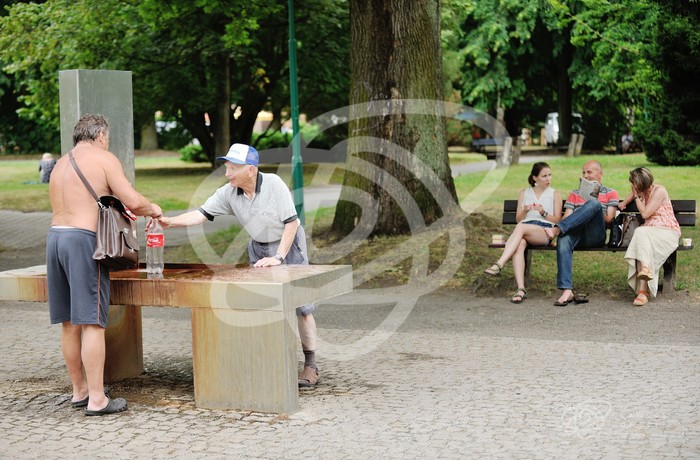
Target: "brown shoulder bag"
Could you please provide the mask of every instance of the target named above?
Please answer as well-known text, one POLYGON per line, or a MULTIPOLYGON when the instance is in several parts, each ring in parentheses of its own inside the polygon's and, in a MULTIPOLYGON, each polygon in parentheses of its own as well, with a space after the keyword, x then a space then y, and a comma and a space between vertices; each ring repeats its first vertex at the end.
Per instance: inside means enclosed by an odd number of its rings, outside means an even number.
POLYGON ((98 197, 78 167, 71 150, 69 157, 72 165, 78 175, 95 199, 98 205, 98 218, 96 236, 96 244, 93 258, 108 268, 112 271, 137 268, 139 246, 136 225, 136 217, 116 196, 108 195, 98 197))

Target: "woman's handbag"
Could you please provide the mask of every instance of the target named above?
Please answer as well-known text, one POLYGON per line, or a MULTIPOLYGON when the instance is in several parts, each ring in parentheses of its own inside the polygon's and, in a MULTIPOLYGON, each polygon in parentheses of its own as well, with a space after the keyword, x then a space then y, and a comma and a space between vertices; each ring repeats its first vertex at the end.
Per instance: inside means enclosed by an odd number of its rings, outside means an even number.
POLYGON ((139 246, 136 225, 136 217, 116 196, 106 195, 99 198, 78 167, 71 152, 69 154, 71 163, 76 172, 95 199, 98 205, 98 218, 96 236, 96 245, 93 258, 101 263, 112 271, 137 268, 139 246))
POLYGON ((611 226, 610 237, 608 244, 609 247, 614 247, 625 248, 629 246, 631 240, 635 230, 643 223, 643 219, 639 214, 629 213, 621 213, 615 217, 611 226))

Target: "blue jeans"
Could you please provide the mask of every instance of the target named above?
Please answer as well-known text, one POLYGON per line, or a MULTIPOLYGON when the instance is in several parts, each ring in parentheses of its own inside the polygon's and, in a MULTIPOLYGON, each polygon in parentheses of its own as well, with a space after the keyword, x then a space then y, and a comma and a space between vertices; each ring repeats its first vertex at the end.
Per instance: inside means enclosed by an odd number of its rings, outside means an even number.
POLYGON ((606 228, 603 210, 600 203, 595 200, 590 200, 556 225, 562 230, 557 240, 557 288, 562 289, 573 289, 573 252, 576 247, 594 247, 604 245, 606 234, 606 228))

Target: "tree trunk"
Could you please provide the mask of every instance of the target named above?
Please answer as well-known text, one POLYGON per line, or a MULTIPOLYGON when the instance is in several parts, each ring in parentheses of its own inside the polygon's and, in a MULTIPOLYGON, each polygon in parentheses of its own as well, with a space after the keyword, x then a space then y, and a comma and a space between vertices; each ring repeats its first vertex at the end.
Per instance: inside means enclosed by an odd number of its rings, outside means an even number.
POLYGON ((225 156, 231 144, 230 127, 231 85, 230 76, 230 60, 227 54, 222 59, 222 78, 218 89, 217 106, 217 113, 215 127, 215 153, 216 157, 225 156))
POLYGON ((562 47, 557 59, 557 65, 558 73, 557 77, 558 89, 558 118, 559 128, 558 145, 568 145, 571 136, 572 126, 572 91, 571 82, 568 73, 573 61, 573 45, 571 45, 571 25, 562 31, 562 47))
POLYGON ((188 112, 184 110, 182 112, 182 123, 199 142, 203 150, 212 164, 213 165, 215 161, 215 145, 213 136, 211 130, 205 123, 205 112, 188 112))
POLYGON ((436 221, 442 215, 455 211, 456 195, 447 156, 441 64, 440 19, 440 2, 436 0, 351 0, 350 5, 351 37, 351 74, 349 135, 346 173, 332 228, 343 235, 355 230, 364 235, 405 234, 436 221))

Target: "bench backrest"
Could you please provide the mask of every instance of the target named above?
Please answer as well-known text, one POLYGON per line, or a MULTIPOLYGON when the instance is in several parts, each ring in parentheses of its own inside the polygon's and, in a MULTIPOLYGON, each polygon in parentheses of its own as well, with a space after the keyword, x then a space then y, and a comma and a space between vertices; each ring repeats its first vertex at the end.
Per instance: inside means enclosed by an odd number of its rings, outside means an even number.
MULTIPOLYGON (((695 226, 696 218, 696 200, 671 200, 675 216, 678 221, 680 226, 695 226)), ((502 223, 505 224, 513 225, 517 224, 516 218, 517 204, 517 200, 504 200, 502 223)), ((626 208, 624 212, 638 212, 636 205, 633 201, 626 208)))

